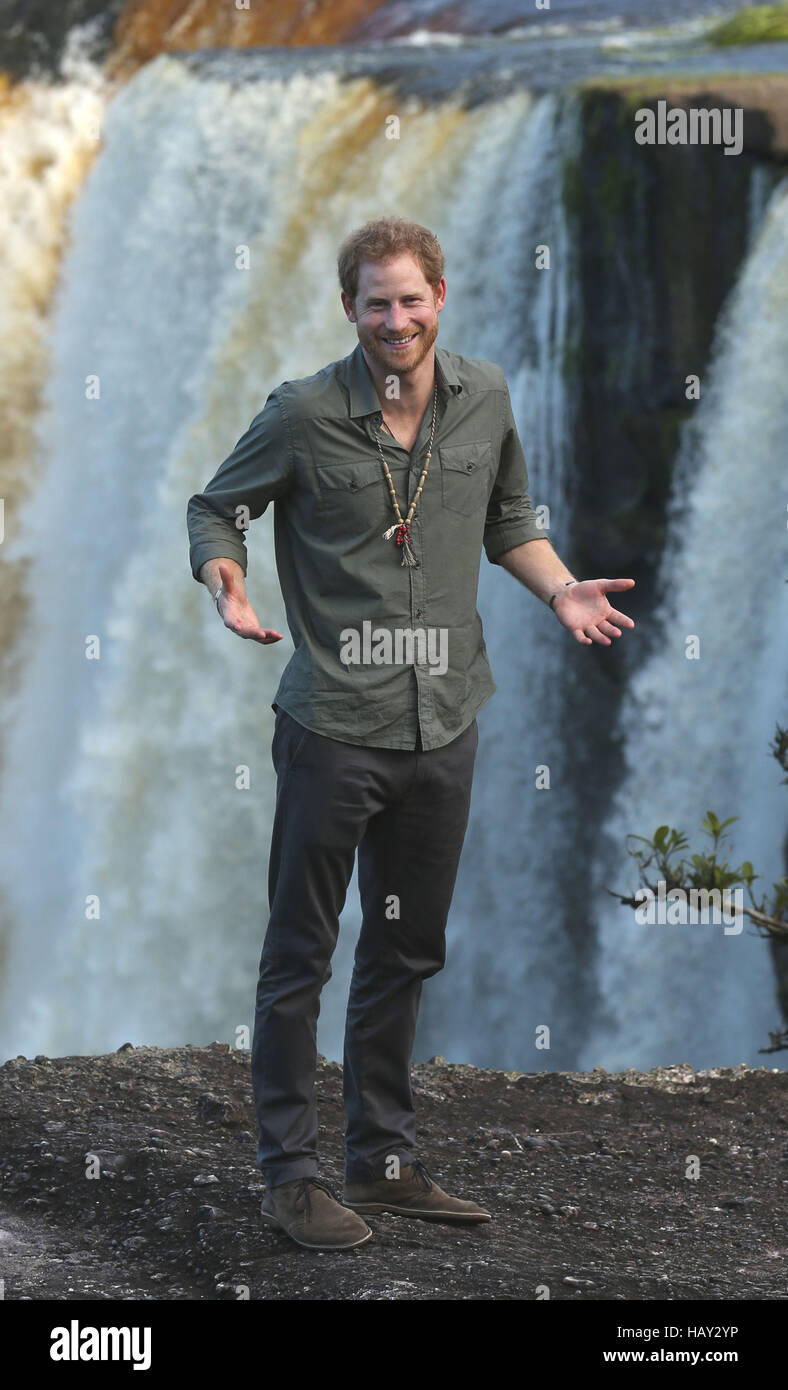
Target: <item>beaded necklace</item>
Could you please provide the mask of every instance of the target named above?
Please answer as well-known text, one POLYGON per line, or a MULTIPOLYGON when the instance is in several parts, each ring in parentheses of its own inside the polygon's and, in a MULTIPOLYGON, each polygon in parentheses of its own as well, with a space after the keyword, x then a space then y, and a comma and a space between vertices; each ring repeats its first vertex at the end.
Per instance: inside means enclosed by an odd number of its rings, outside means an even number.
POLYGON ((383 534, 383 539, 387 540, 396 537, 396 543, 402 547, 402 566, 419 567, 420 562, 416 559, 412 550, 410 525, 426 478, 432 453, 432 446, 435 428, 437 404, 437 380, 433 394, 433 405, 431 429, 425 464, 406 518, 402 517, 398 504, 392 478, 381 447, 380 437, 376 428, 375 433, 379 452, 387 480, 397 522, 383 534))

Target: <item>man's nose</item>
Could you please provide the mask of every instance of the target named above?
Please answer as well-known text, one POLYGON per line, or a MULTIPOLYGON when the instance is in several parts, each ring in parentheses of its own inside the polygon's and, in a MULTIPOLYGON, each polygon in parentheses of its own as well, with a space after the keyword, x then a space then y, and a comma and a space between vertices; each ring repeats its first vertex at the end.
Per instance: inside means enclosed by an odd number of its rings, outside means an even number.
POLYGON ((395 333, 408 327, 410 323, 410 313, 400 306, 392 306, 386 318, 386 329, 395 333))

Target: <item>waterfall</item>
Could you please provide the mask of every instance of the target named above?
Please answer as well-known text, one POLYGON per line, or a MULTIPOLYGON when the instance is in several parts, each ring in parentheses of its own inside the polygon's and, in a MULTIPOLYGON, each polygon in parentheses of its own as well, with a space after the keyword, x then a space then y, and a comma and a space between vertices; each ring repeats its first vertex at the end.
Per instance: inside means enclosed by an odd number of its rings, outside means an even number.
MULTIPOLYGON (((570 1026, 577 1004, 570 981, 571 969, 558 927, 565 882, 566 829, 576 812, 568 782, 560 707, 569 638, 546 607, 500 568, 482 561, 478 605, 497 692, 478 717, 480 734, 469 824, 449 922, 447 969, 425 988, 419 1034, 423 1053, 438 1052, 459 1061, 505 1066, 569 1065, 577 1043, 570 1026), (552 1028, 553 1046, 550 1052, 534 1053, 534 1029, 546 1023, 552 1028)), ((566 492, 573 440, 573 400, 563 371, 564 350, 576 325, 578 301, 572 246, 561 197, 563 160, 574 156, 580 144, 575 107, 545 98, 535 105, 527 123, 508 131, 506 164, 510 183, 502 215, 490 223, 484 260, 486 284, 468 294, 480 241, 471 233, 453 249, 448 264, 466 269, 455 292, 459 318, 457 342, 473 342, 478 318, 486 320, 483 341, 469 350, 498 361, 507 373, 515 416, 529 471, 529 486, 534 506, 549 505, 549 534, 557 552, 564 553, 569 519, 566 492), (536 246, 550 246, 550 270, 534 270, 536 246)), ((478 172, 468 169, 462 225, 471 226, 478 172)))
MULTIPOLYGON (((68 209, 96 153, 106 97, 104 77, 85 55, 83 34, 73 30, 63 56, 59 83, 35 80, 13 85, 0 82, 0 208, 3 272, 0 282, 0 422, 4 444, 0 461, 0 536, 12 536, 37 475, 36 420, 41 394, 49 373, 46 336, 47 319, 58 279, 68 209)), ((12 664, 11 649, 25 579, 17 566, 4 580, 5 605, 0 613, 0 657, 3 678, 10 677, 12 664)))
MULTIPOLYGON (((73 212, 50 345, 51 369, 38 431, 45 464, 23 534, 8 539, 7 559, 31 561, 29 618, 18 649, 22 679, 11 713, 2 790, 5 978, 0 1043, 5 1053, 103 1052, 127 1040, 165 1045, 228 1036, 251 1023, 258 957, 267 916, 266 865, 274 796, 270 702, 289 653, 289 639, 270 649, 239 641, 224 629, 189 570, 184 503, 213 473, 277 382, 308 373, 351 350, 356 340, 340 309, 335 270, 336 246, 349 228, 388 209, 433 226, 445 246, 452 281, 438 341, 469 356, 492 356, 512 372, 512 394, 522 422, 533 387, 543 387, 549 363, 522 355, 554 311, 533 270, 533 241, 560 234, 532 201, 544 186, 556 101, 521 91, 468 111, 456 100, 407 103, 408 140, 383 138, 391 97, 367 78, 327 70, 235 83, 161 57, 141 71, 109 107, 102 149, 73 212), (478 273, 493 248, 501 261, 500 275, 481 282, 478 273), (247 247, 254 275, 236 267, 239 247, 247 247), (235 787, 237 766, 249 767, 250 790, 235 787)), ((287 631, 274 565, 270 511, 249 532, 249 589, 260 620, 287 631)), ((321 1020, 321 1047, 336 1057, 358 911, 354 879, 321 1020)), ((529 600, 502 571, 486 567, 487 607, 508 588, 502 617, 525 612, 529 600)), ((509 715, 525 699, 538 716, 543 682, 518 663, 524 686, 504 697, 509 715)), ((530 479, 536 500, 549 494, 546 466, 555 405, 544 414, 542 455, 530 479)), ((490 643, 505 663, 513 631, 491 613, 490 643)), ((481 819, 478 834, 492 847, 496 832, 481 819)), ((495 754, 493 709, 483 737, 495 754)))
MULTIPOLYGON (((8 701, 1 796, 0 1054, 96 1053, 122 1045, 240 1040, 251 1029, 258 961, 267 918, 267 861, 274 802, 271 701, 292 648, 241 642, 225 629, 189 569, 185 502, 211 478, 275 385, 347 354, 357 341, 339 305, 335 250, 349 229, 387 212, 431 226, 446 250, 448 291, 438 343, 501 364, 507 374, 536 506, 550 506, 549 532, 560 554, 569 536, 574 401, 568 371, 578 311, 573 234, 561 201, 563 162, 579 154, 578 112, 572 95, 538 94, 510 73, 496 95, 463 106, 451 74, 468 71, 468 56, 445 48, 439 65, 418 71, 402 53, 385 59, 402 86, 374 80, 370 55, 237 53, 156 58, 108 105, 101 150, 72 209, 49 339, 46 385, 36 424, 38 466, 22 527, 7 528, 2 553, 27 586, 26 618, 13 652, 19 683, 8 701), (387 116, 401 114, 401 139, 386 139, 387 116), (550 269, 537 266, 537 246, 549 247, 550 269), (249 789, 236 787, 237 768, 248 769, 249 789)), ((710 940, 713 929, 637 928, 603 888, 633 886, 623 837, 667 821, 693 830, 706 808, 737 815, 737 849, 768 879, 781 873, 779 772, 765 745, 785 707, 785 655, 778 638, 784 588, 765 562, 785 521, 779 474, 786 421, 786 200, 753 187, 751 214, 759 230, 727 313, 692 429, 686 431, 661 587, 660 637, 633 682, 620 721, 628 770, 599 840, 582 951, 566 926, 576 915, 575 846, 591 835, 560 716, 568 681, 582 679, 584 653, 531 594, 483 556, 478 604, 498 693, 479 714, 480 742, 468 833, 450 918, 447 968, 425 987, 417 1054, 522 1069, 566 1067, 581 1065, 753 1062, 772 1022, 773 983, 766 944, 747 935, 710 940), (684 661, 684 634, 701 635, 701 661, 684 661), (551 1027, 551 1051, 534 1052, 534 1029, 551 1027), (605 1008, 589 1016, 595 988, 605 1008)), ((320 1050, 338 1059, 359 908, 355 874, 318 1028, 320 1050)), ((250 596, 261 622, 287 633, 268 511, 248 533, 250 596)))
POLYGON ((739 819, 729 829, 734 865, 751 858, 758 874, 757 892, 784 874, 785 793, 778 764, 767 752, 777 722, 784 723, 788 690, 787 595, 777 556, 785 525, 785 443, 788 426, 788 179, 774 191, 735 288, 720 319, 712 360, 691 427, 685 431, 675 477, 669 541, 663 557, 658 589, 663 596, 652 654, 632 680, 620 714, 628 770, 602 832, 597 863, 598 979, 606 1010, 589 1035, 581 1066, 646 1067, 687 1060, 697 1067, 764 1063, 757 1050, 779 1022, 768 946, 751 928, 725 935, 721 925, 635 925, 632 910, 605 902, 604 885, 627 892, 637 884, 633 863, 624 863, 621 848, 628 832, 649 835, 664 822, 688 831, 692 850, 711 847, 698 826, 707 809, 739 819), (684 641, 692 634, 700 639, 700 659, 687 660, 684 641))

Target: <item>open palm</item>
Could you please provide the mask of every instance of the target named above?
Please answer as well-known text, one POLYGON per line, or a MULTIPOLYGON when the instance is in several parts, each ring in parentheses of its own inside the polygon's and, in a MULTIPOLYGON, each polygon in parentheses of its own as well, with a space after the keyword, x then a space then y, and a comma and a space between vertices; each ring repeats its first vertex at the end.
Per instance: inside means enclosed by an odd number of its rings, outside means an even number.
POLYGON ((635 580, 628 578, 616 579, 601 579, 581 581, 560 591, 554 603, 554 611, 560 622, 571 631, 578 642, 588 645, 594 642, 610 646, 613 638, 620 637, 622 628, 633 628, 635 624, 631 618, 612 607, 606 595, 610 592, 628 589, 634 586, 635 580))
POLYGON ((267 645, 282 639, 282 634, 271 628, 262 628, 255 612, 246 594, 244 585, 238 581, 233 571, 227 566, 220 563, 218 569, 222 585, 217 602, 217 608, 226 627, 243 638, 254 640, 267 645))

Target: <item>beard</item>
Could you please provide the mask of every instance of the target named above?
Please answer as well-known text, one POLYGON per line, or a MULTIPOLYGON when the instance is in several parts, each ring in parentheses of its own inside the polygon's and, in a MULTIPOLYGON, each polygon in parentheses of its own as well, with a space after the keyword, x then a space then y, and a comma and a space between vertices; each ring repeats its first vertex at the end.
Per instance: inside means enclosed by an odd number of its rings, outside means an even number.
POLYGON ((362 346, 376 362, 390 371, 396 370, 403 374, 414 371, 423 361, 438 336, 438 319, 437 314, 429 325, 418 325, 414 330, 417 335, 408 349, 403 353, 389 348, 380 335, 369 333, 360 338, 362 346))

